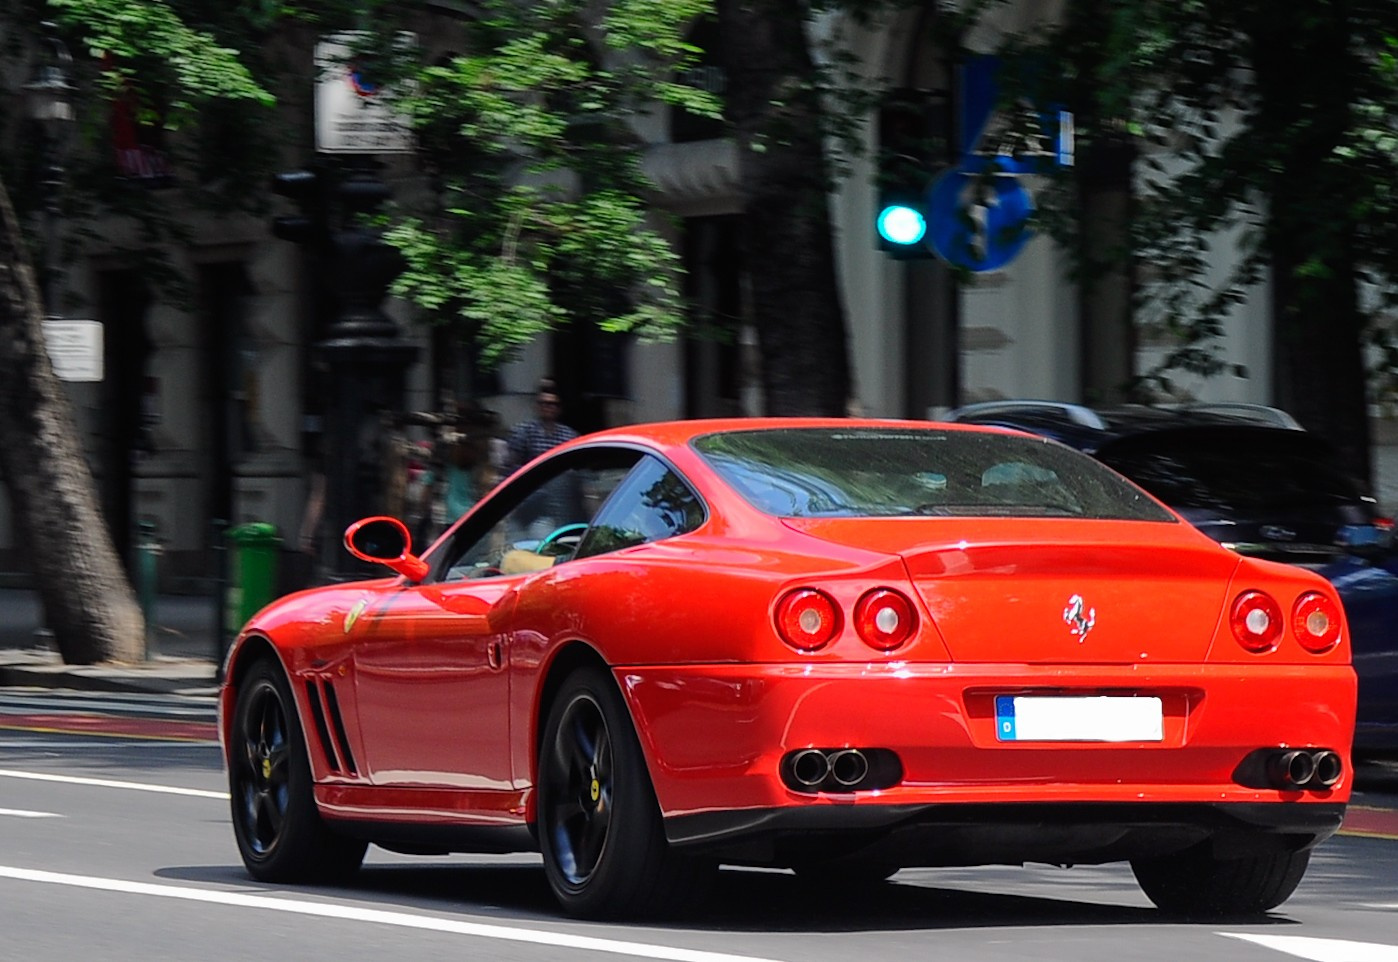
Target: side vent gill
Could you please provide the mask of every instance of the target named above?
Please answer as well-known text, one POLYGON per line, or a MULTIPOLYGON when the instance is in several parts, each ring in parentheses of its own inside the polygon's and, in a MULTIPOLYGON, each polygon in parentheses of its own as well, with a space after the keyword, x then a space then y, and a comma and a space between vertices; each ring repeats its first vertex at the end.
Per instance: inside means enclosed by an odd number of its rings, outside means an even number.
POLYGON ((311 679, 306 682, 307 695, 315 725, 319 747, 331 771, 349 775, 358 774, 333 681, 311 679))
POLYGON ((331 771, 343 771, 330 736, 317 682, 312 678, 306 682, 307 695, 318 738, 318 745, 331 771))
POLYGON ((333 683, 327 680, 324 684, 326 701, 335 736, 335 742, 338 748, 340 756, 344 762, 344 769, 348 774, 357 775, 357 768, 351 748, 333 683))

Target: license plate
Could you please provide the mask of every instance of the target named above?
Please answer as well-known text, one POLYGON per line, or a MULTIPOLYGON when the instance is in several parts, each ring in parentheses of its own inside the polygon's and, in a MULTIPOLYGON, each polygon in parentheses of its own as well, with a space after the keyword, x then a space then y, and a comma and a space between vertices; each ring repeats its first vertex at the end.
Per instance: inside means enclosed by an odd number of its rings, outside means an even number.
POLYGON ((1163 740, 1163 714, 1161 698, 1150 696, 996 696, 997 738, 1001 741, 1151 742, 1163 740))

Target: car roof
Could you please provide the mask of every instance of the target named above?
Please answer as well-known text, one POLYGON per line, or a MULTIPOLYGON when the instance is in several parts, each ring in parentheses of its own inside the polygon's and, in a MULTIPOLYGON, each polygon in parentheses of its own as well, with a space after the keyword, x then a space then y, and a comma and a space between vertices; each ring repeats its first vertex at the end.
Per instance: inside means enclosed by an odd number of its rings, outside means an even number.
POLYGON ((664 446, 684 446, 695 438, 717 433, 787 429, 891 429, 924 431, 947 430, 983 430, 988 426, 981 424, 942 424, 917 420, 833 417, 752 417, 745 418, 697 419, 641 423, 610 428, 588 434, 569 442, 569 446, 606 442, 656 444, 664 446))
POLYGON ((1064 402, 1036 400, 1007 400, 977 403, 958 408, 945 416, 949 422, 1007 427, 1043 435, 1092 454, 1116 440, 1158 432, 1216 428, 1225 430, 1304 433, 1298 423, 1286 412, 1268 406, 1231 402, 1195 404, 1166 407, 1135 405, 1096 408, 1064 402))

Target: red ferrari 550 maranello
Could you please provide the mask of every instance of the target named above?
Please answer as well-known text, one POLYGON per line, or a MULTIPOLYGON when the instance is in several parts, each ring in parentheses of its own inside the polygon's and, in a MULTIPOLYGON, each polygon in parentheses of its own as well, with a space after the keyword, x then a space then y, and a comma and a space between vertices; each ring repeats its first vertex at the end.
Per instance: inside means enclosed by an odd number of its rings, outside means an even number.
POLYGON ((1129 861, 1146 895, 1165 911, 1194 915, 1265 912, 1283 902, 1300 882, 1312 847, 1338 830, 1349 796, 1356 685, 1342 611, 1331 585, 1308 570, 1234 555, 1098 462, 1051 441, 999 429, 900 421, 750 419, 641 425, 592 434, 555 449, 503 483, 419 558, 397 519, 366 518, 345 534, 351 552, 387 566, 392 577, 308 590, 273 603, 249 622, 230 651, 220 709, 237 844, 252 876, 273 881, 344 876, 358 868, 368 843, 412 853, 541 851, 550 886, 567 912, 582 916, 646 915, 691 902, 721 864, 780 866, 836 884, 876 883, 905 866, 1129 861))

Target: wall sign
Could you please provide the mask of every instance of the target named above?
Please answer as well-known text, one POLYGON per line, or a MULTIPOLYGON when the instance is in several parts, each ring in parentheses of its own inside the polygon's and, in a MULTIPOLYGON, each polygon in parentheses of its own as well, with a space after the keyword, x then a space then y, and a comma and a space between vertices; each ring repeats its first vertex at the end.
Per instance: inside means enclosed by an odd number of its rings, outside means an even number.
MULTIPOLYGON (((326 36, 315 47, 315 62, 317 73, 315 101, 316 149, 323 153, 357 154, 410 153, 414 150, 414 139, 408 118, 392 109, 393 90, 375 82, 354 59, 355 42, 367 34, 348 32, 326 36)), ((417 46, 415 35, 402 33, 399 41, 405 48, 417 46)))
POLYGON ((62 380, 72 382, 100 382, 104 379, 103 356, 103 326, 99 321, 45 318, 43 324, 46 347, 56 375, 62 380))

